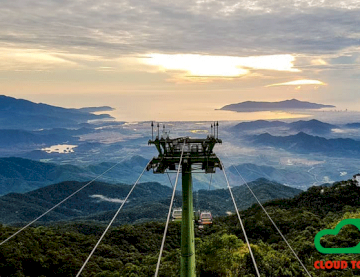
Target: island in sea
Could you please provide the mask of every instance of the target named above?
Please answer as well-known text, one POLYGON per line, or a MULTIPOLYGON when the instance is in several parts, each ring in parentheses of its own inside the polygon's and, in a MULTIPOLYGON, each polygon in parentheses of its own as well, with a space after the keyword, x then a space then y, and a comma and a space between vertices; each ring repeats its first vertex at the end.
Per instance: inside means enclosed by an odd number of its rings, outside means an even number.
POLYGON ((263 102, 249 101, 233 104, 229 104, 219 109, 224 110, 240 112, 248 112, 271 111, 280 111, 287 110, 285 111, 294 110, 307 110, 311 109, 312 110, 316 109, 329 108, 336 108, 332 105, 327 105, 308 102, 295 99, 290 99, 292 100, 288 100, 276 102, 263 102))

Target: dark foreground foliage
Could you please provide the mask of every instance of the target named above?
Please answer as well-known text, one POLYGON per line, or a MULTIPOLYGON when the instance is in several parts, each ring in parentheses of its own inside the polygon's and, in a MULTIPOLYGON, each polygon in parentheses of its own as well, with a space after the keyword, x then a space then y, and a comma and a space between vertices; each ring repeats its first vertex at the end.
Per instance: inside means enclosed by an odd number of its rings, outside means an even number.
MULTIPOLYGON (((265 207, 306 267, 313 276, 357 276, 360 271, 351 269, 339 270, 316 270, 313 263, 317 260, 360 260, 360 255, 351 254, 335 255, 323 255, 314 248, 314 237, 319 230, 334 228, 339 221, 346 218, 360 218, 360 188, 348 180, 330 187, 314 187, 290 200, 278 200, 266 203, 265 207)), ((0 247, 0 276, 75 276, 100 236, 106 226, 95 223, 84 222, 33 227, 26 230, 0 247)), ((112 228, 108 233, 85 268, 82 276, 150 276, 154 274, 164 228, 164 223, 152 222, 136 225, 125 225, 112 228)), ((213 225, 201 231, 196 229, 196 261, 198 276, 255 276, 254 268, 237 217, 233 215, 226 217, 216 218, 213 225)), ((306 276, 299 263, 258 205, 255 205, 241 213, 261 275, 266 276, 306 276)), ((180 260, 180 223, 171 223, 169 227, 159 276, 178 276, 180 260)), ((336 238, 326 236, 321 243, 327 247, 346 247, 353 246, 360 242, 359 230, 351 226, 343 228, 336 238)), ((17 230, 13 227, 0 225, 0 237, 1 241, 17 230)))

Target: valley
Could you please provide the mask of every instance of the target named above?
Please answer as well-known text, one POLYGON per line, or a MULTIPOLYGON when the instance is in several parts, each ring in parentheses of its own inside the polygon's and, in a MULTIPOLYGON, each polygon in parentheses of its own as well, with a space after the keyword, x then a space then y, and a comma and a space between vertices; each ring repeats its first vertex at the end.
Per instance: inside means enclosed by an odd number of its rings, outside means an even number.
MULTIPOLYGON (((129 199, 125 200, 135 181, 151 158, 158 154, 147 142, 154 136, 161 136, 202 138, 212 134, 210 126, 214 122, 163 122, 151 133, 150 122, 129 122, 117 121, 107 115, 92 115, 91 112, 101 113, 112 108, 107 107, 76 109, 66 109, 20 101, 16 110, 17 100, 12 99, 12 117, 19 119, 23 110, 28 110, 33 125, 19 121, 10 129, 8 123, 0 122, 0 239, 5 240, 20 227, 38 218, 22 232, 0 247, 0 270, 10 276, 53 276, 74 276, 109 221, 124 203, 120 215, 115 219, 108 235, 83 273, 84 276, 148 276, 153 273, 161 237, 168 211, 175 174, 155 174, 151 171, 145 173, 129 199), (44 116, 53 113, 68 119, 55 128, 43 123, 44 116), (11 251, 16 245, 21 251, 11 251), (36 122, 34 115, 42 119, 36 122)), ((294 247, 309 271, 318 276, 343 276, 332 271, 314 272, 311 262, 320 257, 313 244, 313 237, 319 230, 335 224, 343 218, 358 216, 359 186, 349 179, 360 170, 360 131, 356 117, 326 118, 322 115, 316 118, 304 120, 260 120, 245 122, 219 121, 219 137, 224 140, 214 150, 224 164, 234 197, 244 221, 254 253, 259 261, 260 271, 267 276, 302 276, 303 271, 289 250, 285 249, 280 237, 260 208, 247 186, 249 186, 294 247)), ((254 271, 222 170, 217 169, 215 174, 193 174, 194 211, 211 211, 214 223, 204 228, 196 228, 196 271, 199 276, 253 276, 254 271)), ((161 271, 162 276, 177 276, 179 271, 180 223, 170 222, 161 271)), ((340 242, 349 244, 348 237, 359 231, 348 228, 340 234, 340 242)), ((177 187, 173 207, 182 207, 181 186, 177 187)), ((339 241, 326 238, 325 245, 334 245, 339 241)))

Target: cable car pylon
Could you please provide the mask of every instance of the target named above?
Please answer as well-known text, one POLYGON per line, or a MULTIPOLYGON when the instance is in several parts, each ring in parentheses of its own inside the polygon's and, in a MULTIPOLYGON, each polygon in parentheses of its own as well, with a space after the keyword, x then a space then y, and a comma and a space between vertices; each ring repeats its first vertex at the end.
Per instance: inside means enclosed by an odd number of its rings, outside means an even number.
MULTIPOLYGON (((216 134, 215 129, 219 125, 214 123, 214 126, 211 126, 211 134, 203 139, 196 139, 188 137, 180 137, 173 139, 169 137, 168 133, 164 132, 162 137, 158 134, 155 139, 149 140, 148 145, 154 144, 158 151, 158 157, 154 157, 149 163, 147 167, 148 171, 152 169, 155 174, 163 174, 167 171, 177 171, 181 166, 182 180, 182 198, 181 243, 181 262, 180 277, 195 277, 195 249, 194 226, 193 198, 192 173, 196 171, 208 174, 215 173, 216 168, 222 169, 222 165, 219 159, 213 151, 214 146, 218 143, 222 143, 222 140, 218 138, 218 131, 216 134), (181 162, 179 160, 183 149, 183 156, 181 162)), ((153 122, 152 125, 152 134, 153 132, 153 122)), ((157 127, 159 131, 159 123, 157 127)))

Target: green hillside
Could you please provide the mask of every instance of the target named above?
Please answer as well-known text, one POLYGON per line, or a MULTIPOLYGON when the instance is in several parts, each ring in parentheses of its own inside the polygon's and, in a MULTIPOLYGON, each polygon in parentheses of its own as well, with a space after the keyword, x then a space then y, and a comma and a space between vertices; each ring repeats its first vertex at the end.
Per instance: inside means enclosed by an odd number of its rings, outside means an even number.
MULTIPOLYGON (((22 193, 30 191, 53 184, 68 181, 88 181, 98 176, 116 163, 99 163, 81 167, 68 164, 63 165, 59 164, 35 161, 33 160, 15 157, 0 158, 0 196, 11 192, 22 193)), ((134 172, 141 172, 147 163, 147 160, 139 156, 134 156, 122 162, 100 179, 101 181, 105 180, 112 183, 121 182, 130 183, 135 181, 134 172)), ((144 179, 151 181, 157 178, 149 174, 150 178, 146 175, 144 179)))
MULTIPOLYGON (((93 220, 103 222, 109 221, 132 186, 123 184, 109 184, 101 182, 94 182, 62 205, 41 219, 44 222, 63 220, 93 220)), ((30 221, 37 217, 69 195, 86 184, 86 182, 71 182, 67 181, 47 186, 24 194, 12 193, 0 197, 0 223, 11 224, 30 221)), ((129 223, 136 223, 154 220, 165 220, 172 191, 169 187, 153 182, 139 183, 133 192, 124 208, 122 215, 116 222, 120 224, 129 223)), ((196 210, 211 210, 215 216, 222 216, 234 210, 228 189, 210 190, 201 190, 194 193, 194 206, 196 210)), ((262 202, 275 199, 292 197, 302 192, 300 190, 269 181, 265 179, 259 179, 249 184, 262 202)), ((233 187, 234 193, 239 209, 245 209, 254 204, 255 200, 245 186, 233 187)), ((177 192, 174 206, 181 206, 181 192, 177 192)))
MULTIPOLYGON (((265 207, 307 268, 313 276, 351 276, 358 275, 360 271, 349 268, 342 270, 315 270, 313 264, 317 260, 358 260, 359 256, 354 254, 326 255, 319 253, 314 246, 314 237, 319 230, 333 228, 342 218, 360 218, 360 188, 350 181, 338 183, 331 187, 313 187, 290 200, 277 200, 266 203, 265 207)), ((64 223, 46 227, 42 226, 30 228, 0 247, 0 268, 1 276, 75 276, 104 229, 105 224, 79 223, 64 223)), ((163 223, 149 222, 144 224, 118 226, 110 229, 81 276, 150 276, 154 273, 164 227, 163 223)), ((256 276, 236 215, 223 217, 215 218, 213 225, 202 231, 196 230, 197 276, 256 276)), ((258 205, 241 212, 257 263, 262 276, 305 276, 299 264, 258 205)), ((180 224, 170 223, 163 257, 160 269, 160 276, 178 276, 179 268, 180 224)), ((322 244, 327 247, 341 246, 350 247, 360 242, 359 230, 349 227, 342 230, 336 238, 326 237, 322 240, 322 244)), ((0 230, 0 240, 4 239, 17 229, 1 225, 0 230)))

